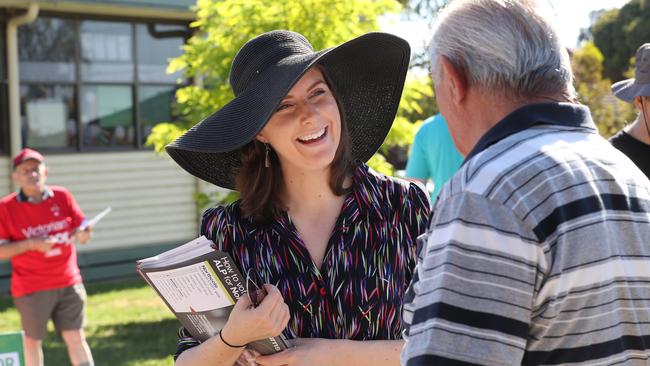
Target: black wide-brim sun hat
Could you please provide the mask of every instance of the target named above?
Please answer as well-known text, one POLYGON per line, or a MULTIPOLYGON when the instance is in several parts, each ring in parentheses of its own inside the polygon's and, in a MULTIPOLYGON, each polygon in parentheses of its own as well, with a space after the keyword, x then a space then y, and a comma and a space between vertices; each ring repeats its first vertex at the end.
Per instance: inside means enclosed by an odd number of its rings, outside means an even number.
POLYGON ((366 161, 376 152, 383 142, 391 127, 399 105, 410 58, 410 47, 406 41, 396 36, 384 33, 368 33, 335 47, 315 52, 309 42, 301 35, 292 31, 278 30, 265 33, 250 40, 239 50, 233 62, 230 75, 230 83, 236 97, 220 109, 194 126, 166 147, 168 154, 184 169, 196 177, 224 188, 235 189, 234 176, 240 165, 240 148, 254 139, 261 131, 295 83, 314 65, 321 65, 330 79, 345 113, 353 158, 366 161))

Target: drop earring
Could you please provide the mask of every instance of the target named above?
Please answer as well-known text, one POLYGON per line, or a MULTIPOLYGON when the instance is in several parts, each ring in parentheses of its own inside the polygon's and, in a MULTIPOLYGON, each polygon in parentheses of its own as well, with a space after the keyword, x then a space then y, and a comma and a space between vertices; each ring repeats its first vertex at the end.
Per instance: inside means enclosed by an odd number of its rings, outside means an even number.
POLYGON ((270 154, 270 148, 268 143, 266 143, 265 146, 265 168, 267 168, 271 167, 270 154))

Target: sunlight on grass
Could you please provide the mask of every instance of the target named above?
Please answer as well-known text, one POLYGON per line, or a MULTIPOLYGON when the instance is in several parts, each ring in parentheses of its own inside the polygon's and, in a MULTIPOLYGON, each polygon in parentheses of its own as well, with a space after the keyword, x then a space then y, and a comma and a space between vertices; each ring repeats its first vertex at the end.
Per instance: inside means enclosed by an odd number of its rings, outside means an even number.
MULTIPOLYGON (((140 279, 128 279, 117 281, 86 284, 88 295, 88 304, 87 309, 88 325, 85 329, 97 365, 113 365, 144 366, 173 365, 172 355, 176 345, 176 333, 179 323, 153 290, 140 279)), ((51 321, 48 327, 48 335, 44 343, 45 365, 69 365, 65 346, 54 330, 51 321)), ((0 332, 16 331, 21 329, 19 317, 8 295, 0 298, 0 332)))

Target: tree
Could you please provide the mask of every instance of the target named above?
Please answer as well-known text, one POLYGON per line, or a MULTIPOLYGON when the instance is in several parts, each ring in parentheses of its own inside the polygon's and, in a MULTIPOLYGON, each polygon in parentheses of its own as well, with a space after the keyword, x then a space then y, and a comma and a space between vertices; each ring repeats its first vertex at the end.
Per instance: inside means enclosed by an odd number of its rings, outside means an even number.
POLYGON ((601 51, 604 56, 604 68, 603 75, 612 80, 619 80, 623 78, 625 72, 629 67, 630 60, 635 54, 638 47, 650 39, 650 0, 631 0, 620 9, 616 9, 605 12, 592 26, 590 30, 595 44, 601 51))
POLYGON ((394 169, 404 169, 407 161, 409 148, 413 141, 416 133, 420 126, 423 120, 439 112, 435 99, 432 80, 428 75, 412 75, 406 81, 397 115, 390 132, 380 150, 390 165, 382 172, 393 175, 394 169))
POLYGON ((427 19, 431 22, 439 9, 446 4, 450 0, 398 0, 401 4, 406 10, 406 15, 410 17, 418 17, 427 19))
POLYGON ((582 48, 576 50, 573 54, 572 60, 575 76, 575 80, 574 84, 579 96, 579 100, 590 108, 592 116, 602 135, 608 137, 612 135, 622 128, 625 124, 635 118, 635 111, 632 105, 619 100, 612 95, 610 90, 611 80, 602 77, 604 57, 600 50, 595 46, 593 42, 586 42, 582 48))
MULTIPOLYGON (((436 16, 439 10, 449 2, 449 0, 398 0, 404 8, 402 15, 405 19, 413 21, 416 20, 425 20, 430 28, 432 27, 436 16)), ((429 57, 426 47, 414 51, 410 65, 410 69, 428 69, 429 65, 429 57)))

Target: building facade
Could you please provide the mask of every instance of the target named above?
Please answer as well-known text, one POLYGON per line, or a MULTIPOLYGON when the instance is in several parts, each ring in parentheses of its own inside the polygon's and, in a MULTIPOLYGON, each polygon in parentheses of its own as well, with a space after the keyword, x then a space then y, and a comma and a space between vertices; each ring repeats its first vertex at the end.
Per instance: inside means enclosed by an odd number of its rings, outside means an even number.
MULTIPOLYGON (((183 44, 191 34, 189 23, 196 17, 191 8, 195 0, 52 0, 46 1, 0 0, 0 196, 12 192, 10 157, 24 147, 31 147, 45 154, 49 170, 48 184, 66 186, 75 196, 88 218, 109 206, 114 210, 96 227, 93 240, 87 246, 79 246, 79 263, 86 280, 112 278, 134 275, 134 260, 194 238, 198 231, 198 217, 194 194, 202 185, 167 158, 156 155, 145 143, 153 124, 175 120, 173 106, 175 89, 187 82, 180 74, 168 74, 166 70, 169 59, 179 55, 183 44)), ((0 292, 7 292, 10 269, 8 261, 0 261, 0 292)))

